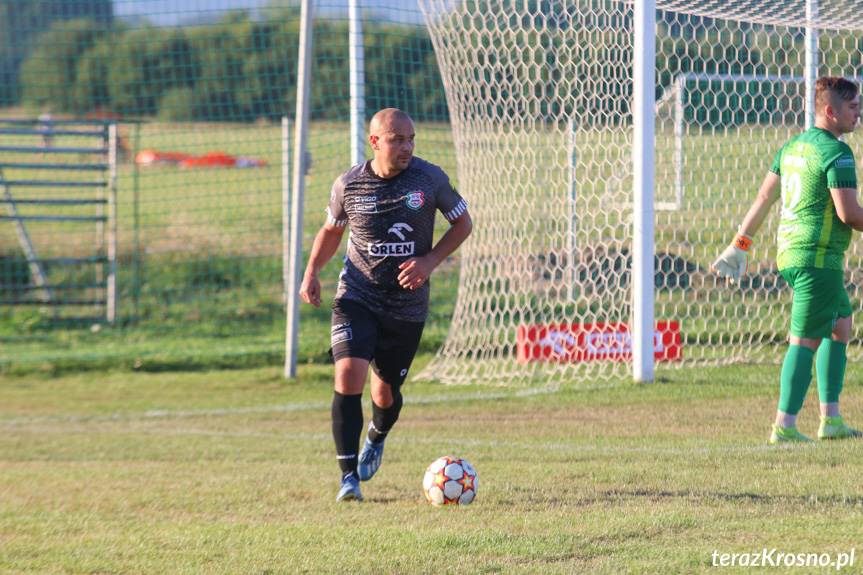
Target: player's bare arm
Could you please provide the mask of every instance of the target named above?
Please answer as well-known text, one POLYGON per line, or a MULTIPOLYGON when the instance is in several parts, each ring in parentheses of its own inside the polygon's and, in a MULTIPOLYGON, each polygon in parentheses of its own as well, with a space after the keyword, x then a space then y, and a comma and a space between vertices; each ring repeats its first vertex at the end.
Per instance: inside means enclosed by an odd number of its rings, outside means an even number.
POLYGON ((340 227, 334 226, 326 221, 315 238, 307 267, 304 274, 299 293, 304 301, 319 308, 322 302, 321 295, 321 286, 317 276, 325 265, 333 256, 338 249, 346 226, 340 227))
POLYGON ((768 172, 762 183, 755 200, 741 223, 739 231, 749 236, 754 236, 769 214, 772 207, 781 198, 781 180, 780 176, 772 172, 768 172))
POLYGON ((427 281, 434 270, 465 241, 472 231, 472 219, 466 209, 458 218, 450 221, 450 226, 430 252, 424 256, 409 259, 400 265, 401 272, 398 277, 399 284, 406 289, 418 289, 427 281))
POLYGON ((841 221, 850 227, 859 231, 863 231, 863 207, 860 206, 857 199, 857 190, 854 188, 831 188, 830 192, 837 215, 841 221))
POLYGON ((755 200, 748 211, 732 244, 728 246, 711 266, 711 268, 717 276, 728 279, 732 284, 736 284, 748 268, 748 250, 752 242, 753 237, 769 214, 772 207, 781 196, 781 176, 769 171, 759 190, 755 200))

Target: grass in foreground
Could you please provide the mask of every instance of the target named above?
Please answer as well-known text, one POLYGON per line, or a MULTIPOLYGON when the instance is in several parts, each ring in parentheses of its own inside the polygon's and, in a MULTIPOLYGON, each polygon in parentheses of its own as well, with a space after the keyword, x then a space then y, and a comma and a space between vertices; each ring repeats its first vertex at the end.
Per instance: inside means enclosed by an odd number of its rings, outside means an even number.
MULTIPOLYGON (((330 434, 331 366, 305 365, 296 381, 285 382, 278 368, 190 373, 13 374, 0 380, 0 573, 690 573, 712 571, 713 553, 827 553, 832 560, 860 545, 863 535, 862 442, 819 443, 810 447, 770 448, 766 444, 778 392, 778 366, 744 366, 659 372, 655 384, 612 383, 611 387, 538 389, 443 386, 419 382, 408 383, 402 419, 387 445, 380 473, 363 487, 364 503, 335 504, 339 476, 330 434), (433 459, 455 453, 475 464, 480 478, 478 499, 471 506, 436 508, 426 503, 421 491, 422 472, 433 459)), ((842 406, 849 424, 863 425, 862 367, 850 366, 842 406)), ((812 436, 818 425, 814 382, 799 427, 812 436)), ((790 568, 793 573, 825 572, 824 566, 790 568)), ((857 557, 847 573, 859 569, 863 558, 857 557)), ((763 568, 736 568, 735 572, 763 572, 763 568)))

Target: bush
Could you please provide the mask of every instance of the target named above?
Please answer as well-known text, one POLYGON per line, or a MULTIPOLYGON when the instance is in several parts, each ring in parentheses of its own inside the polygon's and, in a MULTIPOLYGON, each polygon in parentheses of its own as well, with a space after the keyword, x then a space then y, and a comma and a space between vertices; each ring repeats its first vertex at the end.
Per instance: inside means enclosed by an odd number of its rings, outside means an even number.
POLYGON ((197 103, 198 97, 194 89, 190 88, 178 88, 169 91, 164 94, 159 104, 158 119, 168 121, 190 121, 196 117, 197 103))

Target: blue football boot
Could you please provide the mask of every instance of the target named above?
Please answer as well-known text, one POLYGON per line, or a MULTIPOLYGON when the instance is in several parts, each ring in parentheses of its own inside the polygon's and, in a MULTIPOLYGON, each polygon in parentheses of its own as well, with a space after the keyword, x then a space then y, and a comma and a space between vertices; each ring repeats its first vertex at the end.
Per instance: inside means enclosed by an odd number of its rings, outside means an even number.
POLYGON ((341 488, 337 496, 336 501, 346 501, 355 500, 362 501, 363 499, 360 489, 359 481, 354 472, 348 472, 343 475, 342 479, 341 488))

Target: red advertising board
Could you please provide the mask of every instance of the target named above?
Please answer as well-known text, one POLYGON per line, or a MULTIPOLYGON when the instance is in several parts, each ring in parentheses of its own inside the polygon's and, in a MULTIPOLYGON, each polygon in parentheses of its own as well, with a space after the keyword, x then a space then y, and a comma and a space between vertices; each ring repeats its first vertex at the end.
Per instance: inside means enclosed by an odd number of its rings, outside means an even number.
MULTIPOLYGON (((517 357, 520 364, 534 361, 580 362, 591 361, 625 361, 633 355, 628 323, 587 323, 585 324, 540 324, 519 327, 517 343, 517 357)), ((656 322, 654 333, 654 358, 659 361, 681 361, 681 336, 678 322, 656 322)))

